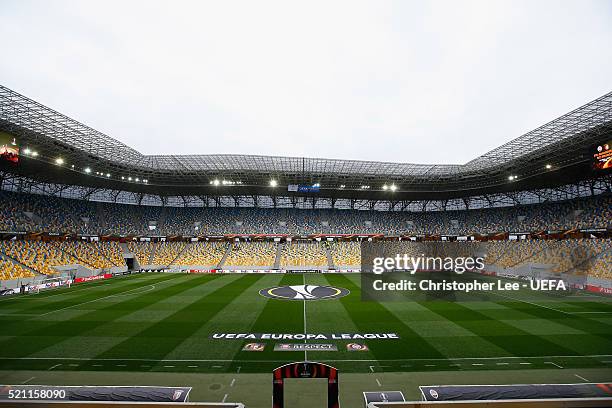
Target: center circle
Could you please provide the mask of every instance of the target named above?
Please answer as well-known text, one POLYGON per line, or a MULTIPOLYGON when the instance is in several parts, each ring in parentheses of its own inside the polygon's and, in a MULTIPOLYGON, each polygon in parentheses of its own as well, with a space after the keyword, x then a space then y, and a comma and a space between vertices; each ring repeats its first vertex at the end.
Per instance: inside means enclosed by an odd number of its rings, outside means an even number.
POLYGON ((307 285, 288 285, 286 286, 279 286, 263 289, 259 291, 260 295, 268 298, 286 300, 312 301, 316 300, 337 299, 346 296, 351 292, 348 289, 331 286, 307 285))

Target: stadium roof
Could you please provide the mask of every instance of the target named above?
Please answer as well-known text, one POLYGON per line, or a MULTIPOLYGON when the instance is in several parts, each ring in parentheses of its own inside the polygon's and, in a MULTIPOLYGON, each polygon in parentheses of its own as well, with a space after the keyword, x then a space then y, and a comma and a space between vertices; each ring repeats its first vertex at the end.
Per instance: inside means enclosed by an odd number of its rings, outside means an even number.
POLYGON ((612 133, 612 92, 601 97, 462 165, 432 165, 311 158, 221 154, 213 155, 144 155, 121 142, 5 87, 0 85, 0 130, 17 137, 22 147, 40 153, 35 157, 25 157, 20 164, 9 171, 49 181, 114 188, 162 195, 235 194, 269 194, 271 179, 278 183, 277 190, 286 193, 288 184, 309 185, 320 184, 322 196, 376 198, 388 194, 411 198, 469 195, 473 191, 492 192, 552 186, 597 176, 590 167, 594 146, 607 141, 612 133), (58 156, 67 164, 61 166, 53 165, 58 156))

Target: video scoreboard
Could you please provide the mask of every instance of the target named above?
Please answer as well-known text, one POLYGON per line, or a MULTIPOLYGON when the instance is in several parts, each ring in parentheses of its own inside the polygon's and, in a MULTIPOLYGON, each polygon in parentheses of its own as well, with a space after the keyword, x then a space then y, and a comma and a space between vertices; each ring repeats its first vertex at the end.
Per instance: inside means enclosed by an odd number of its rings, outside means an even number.
POLYGON ((606 169, 612 169, 612 140, 610 142, 597 146, 596 151, 594 154, 594 167, 601 170, 606 169))

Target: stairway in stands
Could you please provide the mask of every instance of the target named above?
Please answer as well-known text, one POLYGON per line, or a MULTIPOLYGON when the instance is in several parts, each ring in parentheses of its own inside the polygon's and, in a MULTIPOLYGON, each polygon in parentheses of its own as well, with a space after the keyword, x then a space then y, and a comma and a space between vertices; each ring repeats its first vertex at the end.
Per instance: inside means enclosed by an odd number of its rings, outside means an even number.
POLYGON ((326 253, 327 261, 328 265, 328 269, 335 269, 334 261, 333 258, 330 247, 327 243, 324 243, 324 245, 326 253))
POLYGON ((219 262, 216 267, 216 269, 221 269, 224 265, 232 249, 233 245, 230 243, 228 243, 226 249, 226 250, 222 258, 219 262))
POLYGON ((274 263, 272 268, 277 270, 280 269, 280 265, 282 253, 282 250, 286 244, 281 244, 280 242, 277 246, 277 248, 274 263))
POLYGON ((154 242, 153 245, 153 247, 149 256, 147 264, 152 266, 155 255, 156 250, 159 244, 159 242, 154 242))
POLYGON ((176 256, 166 267, 169 267, 175 264, 182 256, 187 249, 188 249, 189 245, 193 245, 191 243, 187 243, 179 252, 176 256))

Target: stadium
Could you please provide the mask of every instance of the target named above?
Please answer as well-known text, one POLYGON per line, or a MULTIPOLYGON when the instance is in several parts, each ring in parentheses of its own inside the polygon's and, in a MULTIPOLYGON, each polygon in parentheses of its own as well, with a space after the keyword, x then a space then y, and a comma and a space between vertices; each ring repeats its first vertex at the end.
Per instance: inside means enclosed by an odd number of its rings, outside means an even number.
POLYGON ((2 0, 0 6, 2 61, 0 65, 0 408, 577 408, 612 407, 612 78, 612 2, 604 0, 460 0, 304 1, 110 0, 2 0))
MULTIPOLYGON (((191 387, 190 401, 243 403, 248 407, 269 406, 272 391, 271 372, 292 362, 318 362, 339 370, 341 406, 364 406, 364 395, 401 395, 397 401, 420 400, 425 386, 444 384, 486 385, 606 383, 612 372, 612 314, 611 174, 605 168, 612 136, 612 93, 604 95, 461 166, 408 164, 303 158, 229 155, 147 156, 116 140, 5 87, 0 87, 0 129, 3 140, 2 189, 0 194, 1 318, 0 377, 5 384, 121 386, 135 385, 191 387), (367 245, 401 246, 407 254, 431 251, 483 256, 484 270, 469 273, 479 280, 495 277, 511 282, 573 276, 571 294, 562 296, 532 291, 431 301, 410 295, 401 302, 362 301, 367 245)), ((287 382, 287 406, 325 406, 325 383, 310 386, 287 382)), ((593 388, 606 396, 605 387, 593 388)))

